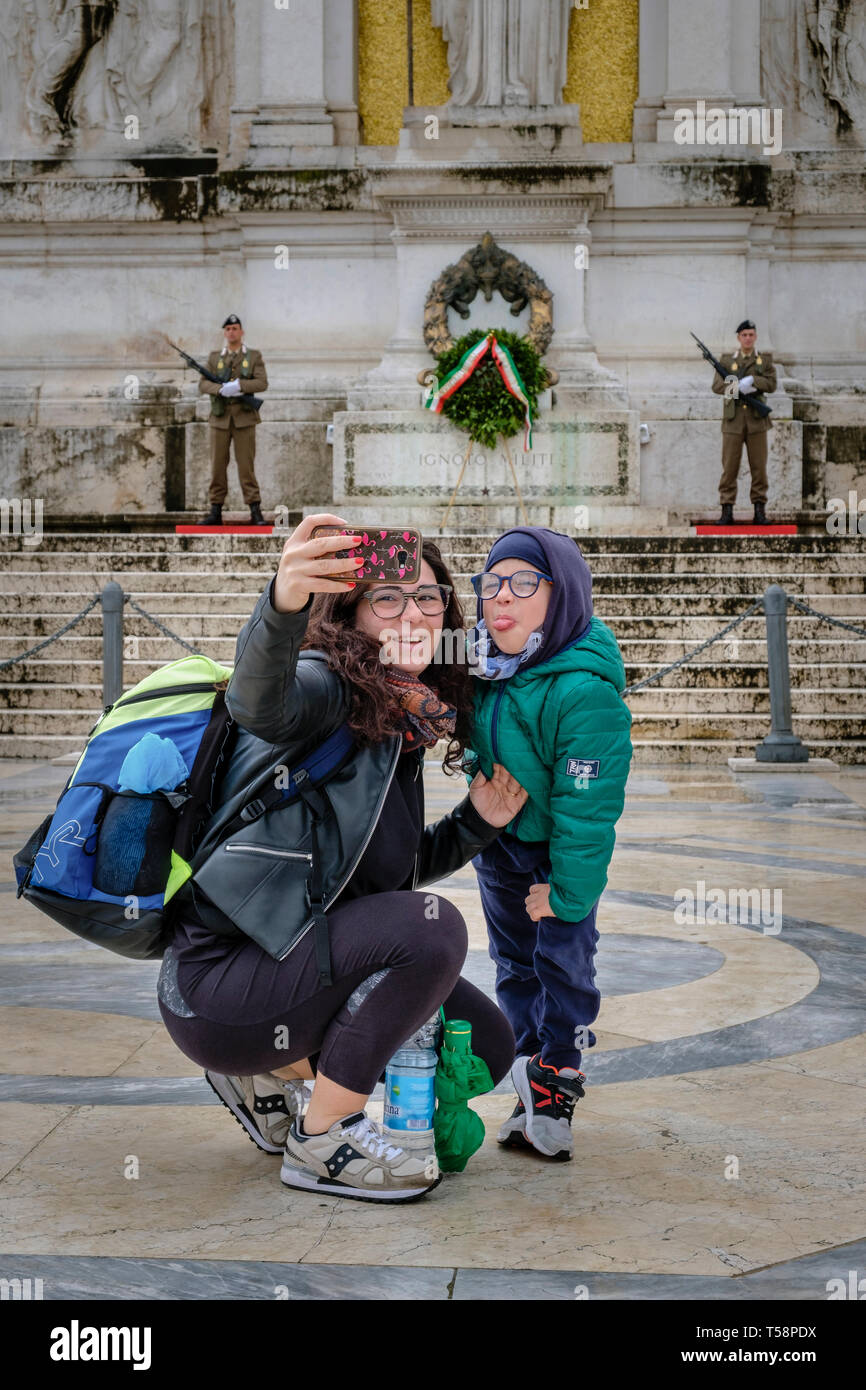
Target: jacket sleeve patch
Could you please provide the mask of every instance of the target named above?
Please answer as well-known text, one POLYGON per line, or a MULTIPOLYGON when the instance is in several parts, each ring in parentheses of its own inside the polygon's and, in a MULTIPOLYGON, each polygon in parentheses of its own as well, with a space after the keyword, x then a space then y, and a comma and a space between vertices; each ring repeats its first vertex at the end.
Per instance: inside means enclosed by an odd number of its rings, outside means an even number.
POLYGON ((591 760, 567 757, 566 776, 588 778, 599 778, 600 760, 591 760))

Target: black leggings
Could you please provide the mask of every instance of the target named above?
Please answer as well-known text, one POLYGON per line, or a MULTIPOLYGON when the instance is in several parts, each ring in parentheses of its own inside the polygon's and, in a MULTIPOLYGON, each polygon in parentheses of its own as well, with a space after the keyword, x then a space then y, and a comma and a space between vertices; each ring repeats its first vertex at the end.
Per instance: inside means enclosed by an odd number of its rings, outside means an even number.
POLYGON ((276 1070, 306 1058, 329 1079, 357 1093, 370 1094, 395 1051, 444 1004, 446 1018, 468 1019, 472 1027, 472 1051, 486 1061, 495 1084, 504 1077, 515 1057, 512 1026, 494 1002, 459 975, 469 940, 463 916, 448 900, 434 893, 395 891, 354 899, 328 913, 333 985, 320 989, 311 928, 283 962, 274 960, 249 939, 215 944, 209 937, 206 947, 187 944, 182 920, 178 925, 178 985, 195 1018, 181 1018, 159 1003, 169 1035, 184 1054, 207 1069, 239 1076, 276 1070), (363 1000, 351 997, 362 982, 379 971, 385 973, 363 1000))

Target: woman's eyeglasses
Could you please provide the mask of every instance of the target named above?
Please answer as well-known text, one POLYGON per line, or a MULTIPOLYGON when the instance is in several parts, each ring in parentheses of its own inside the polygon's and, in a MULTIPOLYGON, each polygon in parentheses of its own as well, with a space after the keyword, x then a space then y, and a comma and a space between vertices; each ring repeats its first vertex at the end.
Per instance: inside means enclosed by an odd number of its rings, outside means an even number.
POLYGON ((413 591, 408 591, 401 588, 389 589, 378 589, 363 595, 375 615, 382 618, 394 618, 400 616, 405 611, 409 597, 413 597, 421 613, 425 615, 434 615, 444 612, 453 586, 442 584, 434 586, 425 586, 413 591))
POLYGON ((523 570, 506 577, 490 571, 470 577, 476 595, 486 600, 493 598, 498 594, 503 583, 507 583, 516 597, 528 597, 535 593, 542 579, 552 584, 550 577, 534 570, 523 570))

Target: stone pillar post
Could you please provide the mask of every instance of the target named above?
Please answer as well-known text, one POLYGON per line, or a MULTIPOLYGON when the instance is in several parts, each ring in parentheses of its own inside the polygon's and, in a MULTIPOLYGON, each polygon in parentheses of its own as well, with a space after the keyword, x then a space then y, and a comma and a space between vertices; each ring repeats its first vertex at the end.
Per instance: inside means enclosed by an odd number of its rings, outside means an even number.
POLYGON ((676 109, 695 108, 700 99, 710 106, 760 106, 760 5, 750 0, 640 0, 640 89, 634 112, 634 138, 636 142, 673 142, 676 109))
MULTIPOLYGON (((335 144, 333 116, 328 111, 325 87, 325 9, 320 0, 290 0, 284 9, 270 4, 259 7, 259 106, 251 121, 248 163, 258 167, 285 165, 289 147, 306 146, 326 147, 335 144)), ((245 37, 242 21, 236 28, 236 47, 242 47, 245 37)), ((238 6, 239 19, 245 12, 247 6, 238 6)))

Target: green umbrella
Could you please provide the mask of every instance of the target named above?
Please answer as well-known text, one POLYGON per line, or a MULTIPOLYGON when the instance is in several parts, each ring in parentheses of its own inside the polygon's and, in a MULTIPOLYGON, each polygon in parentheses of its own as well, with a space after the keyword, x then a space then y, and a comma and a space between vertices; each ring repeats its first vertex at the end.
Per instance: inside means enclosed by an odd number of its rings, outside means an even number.
POLYGON ((483 1144, 485 1130, 481 1117, 467 1106, 468 1099, 493 1089, 493 1081, 487 1064, 471 1052, 471 1024, 462 1020, 445 1020, 444 1010, 440 1010, 444 1025, 444 1037, 435 1075, 436 1106, 433 1123, 436 1153, 440 1168, 446 1172, 462 1172, 470 1157, 483 1144))

